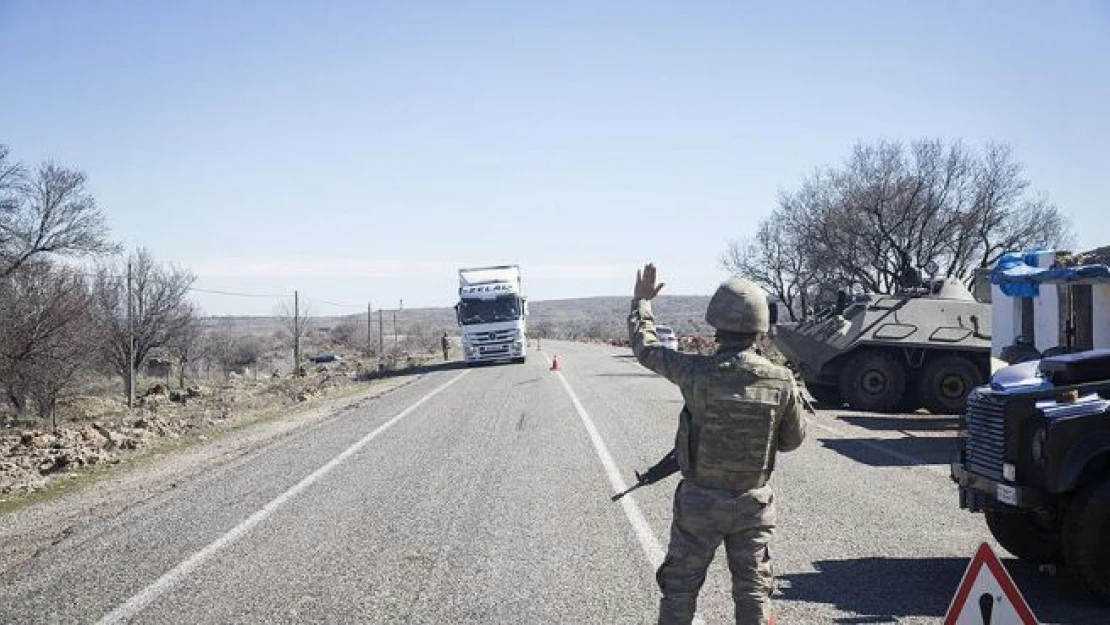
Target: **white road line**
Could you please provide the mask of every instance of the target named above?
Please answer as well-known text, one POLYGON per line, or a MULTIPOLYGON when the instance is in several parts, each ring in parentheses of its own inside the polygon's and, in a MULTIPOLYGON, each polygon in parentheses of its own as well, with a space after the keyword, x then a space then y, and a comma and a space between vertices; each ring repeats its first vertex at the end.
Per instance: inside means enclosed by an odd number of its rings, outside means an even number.
MULTIPOLYGON (((900 439, 877 439, 871 440, 858 438, 852 440, 862 446, 906 463, 911 468, 915 467, 927 470, 935 474, 940 475, 946 478, 950 477, 950 470, 945 466, 931 464, 924 460, 915 456, 887 448, 877 444, 874 440, 907 440, 906 438, 900 439)), ((807 417, 810 424, 818 428, 837 435, 838 438, 847 438, 853 436, 850 432, 824 423, 813 417, 807 417)))
MULTIPOLYGON (((594 423, 575 392, 561 371, 556 371, 555 374, 562 384, 585 427, 613 488, 614 492, 623 492, 627 487, 618 468, 599 433, 594 423)), ((623 510, 653 570, 660 566, 665 556, 665 551, 655 536, 635 501, 633 495, 626 495, 620 501, 623 510)), ((700 616, 695 616, 694 624, 704 623, 700 616)), ((549 365, 551 361, 543 354, 549 365)))
POLYGON ((416 402, 359 440, 289 489, 278 496, 238 525, 179 564, 98 621, 98 625, 106 625, 125 622, 133 618, 155 600, 179 583, 211 557, 244 536, 256 526, 265 520, 291 499, 330 472, 373 440, 436 395, 455 383, 470 371, 464 371, 447 382, 433 390, 416 402))

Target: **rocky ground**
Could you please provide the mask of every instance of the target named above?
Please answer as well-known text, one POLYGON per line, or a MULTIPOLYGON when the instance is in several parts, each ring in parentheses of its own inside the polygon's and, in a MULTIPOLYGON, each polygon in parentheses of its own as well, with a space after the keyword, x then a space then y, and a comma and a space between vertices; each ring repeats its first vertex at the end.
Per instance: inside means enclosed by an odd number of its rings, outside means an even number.
MULTIPOLYGON (((218 385, 192 384, 183 389, 171 389, 163 382, 148 383, 133 409, 128 412, 122 399, 100 395, 71 397, 61 409, 67 416, 56 429, 46 426, 28 427, 22 422, 8 422, 0 432, 0 504, 46 488, 53 482, 95 467, 118 464, 130 455, 185 437, 205 438, 207 433, 232 427, 267 413, 352 389, 357 381, 380 376, 377 362, 340 361, 302 371, 300 376, 256 379, 233 375, 218 385)), ((416 363, 401 363, 400 368, 416 363)))

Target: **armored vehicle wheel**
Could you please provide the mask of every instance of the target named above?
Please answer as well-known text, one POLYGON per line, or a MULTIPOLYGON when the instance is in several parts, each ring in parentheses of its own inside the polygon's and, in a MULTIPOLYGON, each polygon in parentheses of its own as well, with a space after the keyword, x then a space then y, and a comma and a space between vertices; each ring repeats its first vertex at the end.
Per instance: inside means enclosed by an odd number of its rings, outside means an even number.
POLYGON ((1081 491, 1070 504, 1064 524, 1063 545, 1067 564, 1073 575, 1081 581, 1104 602, 1110 602, 1110 480, 1104 480, 1081 491))
POLYGON ((841 373, 840 390, 843 396, 853 408, 866 411, 889 412, 895 409, 902 400, 905 391, 906 381, 905 369, 894 355, 883 351, 865 351, 857 354, 849 359, 841 373))
POLYGON ((1063 560, 1063 555, 1059 528, 1044 527, 1028 512, 1015 509, 1009 510, 988 507, 984 512, 986 522, 991 533, 1003 548, 1019 558, 1038 563, 1055 563, 1063 560))
POLYGON ((984 380, 979 368, 970 360, 962 356, 949 355, 939 357, 926 364, 922 372, 918 390, 918 394, 924 407, 934 414, 961 414, 966 407, 967 396, 971 389, 982 384, 984 380))
POLYGON ((829 385, 806 383, 806 389, 813 398, 821 405, 832 407, 840 407, 844 402, 843 398, 838 387, 829 385))

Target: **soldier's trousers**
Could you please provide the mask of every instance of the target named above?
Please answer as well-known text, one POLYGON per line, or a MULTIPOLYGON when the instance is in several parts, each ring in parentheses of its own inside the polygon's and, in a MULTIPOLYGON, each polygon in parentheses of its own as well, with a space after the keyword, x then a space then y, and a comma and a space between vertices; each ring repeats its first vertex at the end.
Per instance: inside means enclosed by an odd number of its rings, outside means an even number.
POLYGON ((705 581, 708 568, 718 547, 724 543, 731 574, 736 623, 743 625, 767 625, 770 615, 770 596, 775 586, 769 544, 776 522, 772 491, 769 486, 746 492, 705 488, 684 480, 676 488, 670 541, 667 555, 656 576, 662 593, 658 621, 659 625, 690 624, 695 613, 698 593, 705 581))

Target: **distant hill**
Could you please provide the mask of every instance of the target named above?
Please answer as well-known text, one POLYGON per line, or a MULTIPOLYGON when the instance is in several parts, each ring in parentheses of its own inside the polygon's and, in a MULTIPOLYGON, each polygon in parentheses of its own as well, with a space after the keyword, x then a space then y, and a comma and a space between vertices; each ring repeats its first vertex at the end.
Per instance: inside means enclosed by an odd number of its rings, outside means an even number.
MULTIPOLYGON (((571 338, 587 337, 600 338, 622 338, 627 336, 626 321, 629 313, 630 297, 593 297, 543 301, 530 303, 530 324, 536 331, 548 329, 553 336, 571 338)), ((672 326, 677 334, 710 333, 711 329, 704 321, 704 314, 709 300, 709 296, 661 296, 652 301, 657 322, 672 326)))
MULTIPOLYGON (((629 311, 630 298, 625 296, 610 296, 538 301, 529 302, 529 331, 541 332, 552 338, 621 338, 626 336, 626 321, 629 311)), ((679 335, 713 332, 704 322, 704 313, 709 300, 709 296, 671 296, 663 295, 652 301, 658 322, 672 326, 679 335)), ((453 308, 409 308, 396 313, 398 333, 408 334, 419 328, 419 334, 439 334, 445 331, 453 335, 459 332, 453 308)), ((281 321, 275 317, 238 317, 210 318, 209 323, 233 327, 237 333, 268 336, 281 332, 281 321)), ((354 323, 364 332, 366 321, 365 313, 347 316, 314 317, 314 326, 322 332, 344 323, 354 323)), ((389 337, 393 334, 393 311, 385 311, 382 318, 383 333, 389 337)), ((372 321, 372 331, 378 332, 379 315, 374 311, 372 321)))

